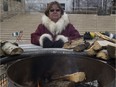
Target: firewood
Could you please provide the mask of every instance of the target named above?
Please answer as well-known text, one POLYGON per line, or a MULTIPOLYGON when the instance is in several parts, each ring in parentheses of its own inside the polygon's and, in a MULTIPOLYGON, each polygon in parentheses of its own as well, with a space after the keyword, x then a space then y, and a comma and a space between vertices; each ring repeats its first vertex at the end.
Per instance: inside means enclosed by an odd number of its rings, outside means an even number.
POLYGON ((83 42, 85 41, 81 38, 82 39, 78 39, 72 40, 68 42, 64 43, 64 44, 63 48, 68 49, 72 49, 78 45, 85 43, 83 42))
POLYGON ((110 58, 116 58, 116 44, 114 45, 108 45, 107 47, 107 51, 110 58))
POLYGON ((5 54, 2 49, 2 42, 0 40, 0 57, 5 56, 5 54))
POLYGON ((109 58, 107 50, 102 50, 98 52, 96 56, 96 57, 106 60, 110 59, 109 58))
POLYGON ((93 45, 88 49, 84 51, 90 56, 94 56, 98 53, 93 49, 94 45, 93 45))
POLYGON ((70 42, 66 42, 63 47, 65 49, 71 49, 72 47, 71 48, 71 43, 70 42))
POLYGON ((86 48, 85 44, 80 44, 82 45, 79 45, 73 48, 73 50, 77 52, 81 52, 85 50, 86 48))
POLYGON ((75 72, 77 73, 69 74, 55 78, 53 79, 60 80, 66 80, 77 83, 80 82, 84 81, 86 78, 86 76, 84 72, 75 72))
POLYGON ((74 82, 68 81, 54 80, 56 81, 53 81, 49 83, 48 83, 43 87, 75 87, 75 86, 74 82))
POLYGON ((93 49, 97 51, 101 50, 104 46, 105 47, 109 44, 111 44, 111 42, 104 40, 97 41, 99 40, 95 41, 93 45, 93 49))
POLYGON ((85 74, 84 72, 77 72, 72 74, 66 75, 67 78, 66 79, 70 81, 77 82, 75 83, 80 82, 81 82, 85 80, 86 79, 85 74))
POLYGON ((78 45, 72 49, 77 52, 81 52, 88 48, 90 45, 90 43, 89 42, 85 42, 85 43, 78 45))
POLYGON ((0 57, 5 56, 5 54, 0 46, 0 57))
POLYGON ((99 42, 98 40, 94 42, 94 44, 93 49, 97 51, 98 51, 105 47, 106 49, 108 45, 114 45, 114 43, 104 40, 100 40, 99 42))
POLYGON ((8 41, 7 41, 5 42, 4 43, 2 47, 1 47, 5 54, 8 55, 15 55, 23 53, 23 49, 20 47, 19 47, 12 43, 8 41))
POLYGON ((100 33, 101 32, 95 32, 96 36, 97 36, 103 39, 111 42, 116 43, 116 40, 114 39, 112 39, 109 37, 100 33))

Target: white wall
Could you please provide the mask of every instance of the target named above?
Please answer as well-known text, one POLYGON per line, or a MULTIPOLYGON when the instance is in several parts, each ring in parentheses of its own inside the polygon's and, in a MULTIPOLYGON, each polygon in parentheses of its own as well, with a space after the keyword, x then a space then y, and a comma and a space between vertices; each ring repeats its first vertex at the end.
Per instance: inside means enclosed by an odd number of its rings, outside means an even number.
MULTIPOLYGON (((38 11, 42 10, 41 9, 40 6, 41 8, 43 3, 43 8, 45 8, 45 5, 50 2, 53 1, 58 1, 60 3, 65 3, 65 11, 71 11, 72 5, 72 1, 74 0, 25 0, 26 4, 26 9, 29 10, 30 10, 30 8, 33 8, 37 10, 38 11), (41 7, 40 5, 41 2, 41 7)), ((31 9, 31 10, 32 10, 33 9, 31 9)))
MULTIPOLYGON (((73 0, 54 0, 56 1, 58 1, 60 3, 65 3, 65 11, 71 11, 72 6, 72 2, 73 0)), ((43 0, 44 1, 48 3, 48 2, 55 1, 53 0, 43 0)))
POLYGON ((73 0, 65 0, 67 1, 66 4, 66 11, 72 11, 72 6, 73 0))

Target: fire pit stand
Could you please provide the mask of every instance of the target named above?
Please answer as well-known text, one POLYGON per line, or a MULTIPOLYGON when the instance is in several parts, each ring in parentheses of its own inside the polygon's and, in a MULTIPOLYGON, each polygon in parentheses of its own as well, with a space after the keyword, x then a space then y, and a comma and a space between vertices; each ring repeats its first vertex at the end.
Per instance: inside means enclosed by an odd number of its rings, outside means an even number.
MULTIPOLYGON (((29 51, 29 50, 24 52, 23 54, 14 56, 5 57, 0 59, 1 63, 1 65, 4 64, 12 63, 13 60, 13 62, 16 61, 14 62, 19 61, 23 59, 25 59, 32 58, 39 55, 42 56, 40 55, 45 55, 52 54, 53 55, 60 54, 64 55, 62 54, 67 55, 71 55, 69 54, 73 55, 77 55, 81 56, 86 57, 86 53, 82 52, 78 53, 79 52, 73 52, 72 50, 58 49, 36 49, 34 52, 33 50, 29 51)), ((2 78, 2 82, 0 84, 1 87, 5 87, 3 86, 2 85, 6 82, 4 81, 8 82, 7 81, 6 73, 5 73, 1 75, 0 78, 2 78)), ((22 86, 18 86, 16 83, 16 86, 11 84, 12 82, 13 81, 9 81, 9 86, 7 87, 20 87, 22 86)), ((111 61, 110 63, 112 64, 111 61)), ((105 62, 107 62, 106 60, 105 62)))

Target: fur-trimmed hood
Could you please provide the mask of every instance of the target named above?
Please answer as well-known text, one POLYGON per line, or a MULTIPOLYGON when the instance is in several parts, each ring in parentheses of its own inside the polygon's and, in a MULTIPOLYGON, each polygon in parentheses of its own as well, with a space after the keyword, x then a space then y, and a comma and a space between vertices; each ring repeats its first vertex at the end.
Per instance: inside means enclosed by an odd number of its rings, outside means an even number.
POLYGON ((54 35, 60 34, 65 28, 69 23, 69 19, 67 14, 65 12, 62 16, 56 23, 54 22, 50 19, 48 19, 50 18, 45 15, 42 16, 42 24, 54 35))

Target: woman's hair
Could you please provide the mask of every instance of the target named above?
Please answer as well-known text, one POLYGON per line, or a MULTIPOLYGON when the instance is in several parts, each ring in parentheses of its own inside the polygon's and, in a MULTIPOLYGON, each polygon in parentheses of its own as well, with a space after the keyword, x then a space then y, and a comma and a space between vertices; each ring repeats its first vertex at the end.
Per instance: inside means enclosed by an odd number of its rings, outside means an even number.
POLYGON ((47 7, 47 8, 44 13, 45 13, 46 17, 47 16, 49 15, 49 11, 55 3, 55 5, 57 5, 61 12, 61 15, 65 14, 64 13, 64 11, 60 4, 56 1, 52 1, 54 2, 49 3, 47 7))

